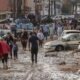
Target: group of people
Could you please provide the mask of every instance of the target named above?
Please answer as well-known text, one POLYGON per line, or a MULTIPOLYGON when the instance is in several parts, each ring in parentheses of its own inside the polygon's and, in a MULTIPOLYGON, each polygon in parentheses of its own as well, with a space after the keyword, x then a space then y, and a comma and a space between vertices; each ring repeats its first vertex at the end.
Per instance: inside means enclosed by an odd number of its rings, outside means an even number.
POLYGON ((32 33, 35 33, 39 40, 39 45, 41 48, 44 41, 44 35, 41 29, 37 30, 39 31, 34 30, 33 32, 27 32, 27 30, 24 30, 21 35, 21 43, 24 51, 25 49, 26 51, 26 47, 28 47, 29 39, 32 35, 32 33))
MULTIPOLYGON (((45 39, 46 40, 47 40, 49 35, 51 40, 52 38, 53 40, 53 36, 56 35, 59 37, 60 37, 64 29, 64 24, 60 21, 61 22, 54 23, 49 26, 40 27, 39 29, 36 29, 31 32, 28 32, 28 31, 24 29, 22 33, 21 34, 20 41, 21 39, 22 48, 25 52, 27 47, 28 47, 30 52, 31 52, 31 59, 33 65, 35 61, 36 64, 37 62, 37 58, 39 47, 42 47, 45 39)), ((8 68, 7 64, 9 56, 10 56, 11 59, 15 58, 14 59, 14 60, 18 59, 18 46, 16 42, 17 42, 17 40, 11 33, 7 33, 7 35, 2 37, 1 39, 0 37, 0 58, 2 59, 3 67, 3 68, 7 69, 8 68)))
POLYGON ((50 39, 51 37, 51 40, 53 36, 56 35, 58 36, 56 37, 60 37, 64 29, 65 30, 70 30, 74 29, 74 30, 78 29, 78 21, 75 19, 67 20, 69 19, 60 19, 62 20, 57 20, 49 26, 50 39))
POLYGON ((18 45, 16 44, 16 40, 12 35, 11 33, 7 33, 7 35, 0 38, 0 58, 2 59, 3 67, 4 69, 8 69, 8 63, 7 65, 8 61, 8 58, 11 58, 12 60, 12 58, 17 59, 18 59, 18 54, 17 56, 18 49, 18 45))
POLYGON ((38 49, 40 47, 42 47, 44 39, 44 36, 41 29, 39 31, 38 29, 38 33, 35 29, 34 31, 29 33, 25 30, 23 32, 21 36, 21 43, 24 51, 25 50, 26 50, 27 45, 28 47, 31 52, 31 56, 32 64, 33 64, 35 60, 35 63, 37 63, 37 59, 38 49))
MULTIPOLYGON (((31 52, 31 55, 32 65, 34 62, 37 63, 37 59, 38 49, 39 45, 41 48, 43 43, 44 37, 44 36, 41 30, 40 29, 37 33, 35 29, 33 32, 28 33, 27 30, 24 30, 21 35, 21 39, 19 40, 21 40, 22 48, 25 52, 26 51, 26 47, 28 47, 30 52, 31 52)), ((8 58, 16 60, 17 58, 18 60, 18 46, 16 42, 17 42, 17 38, 14 37, 11 33, 7 33, 7 35, 0 38, 0 58, 2 59, 3 67, 3 68, 8 69, 8 58)))

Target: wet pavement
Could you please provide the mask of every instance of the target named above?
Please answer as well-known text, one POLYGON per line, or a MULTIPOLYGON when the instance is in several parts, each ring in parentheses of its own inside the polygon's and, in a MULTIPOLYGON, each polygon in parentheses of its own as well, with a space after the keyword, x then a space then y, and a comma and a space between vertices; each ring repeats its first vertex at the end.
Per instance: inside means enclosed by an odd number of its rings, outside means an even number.
MULTIPOLYGON (((7 70, 3 70, 2 68, 2 64, 0 61, 0 80, 80 80, 80 53, 76 54, 73 55, 75 55, 74 57, 71 53, 71 51, 55 52, 51 52, 46 54, 49 55, 45 57, 45 54, 42 48, 40 48, 38 58, 38 64, 34 64, 34 65, 31 64, 30 53, 29 51, 23 51, 21 47, 19 49, 19 55, 18 60, 13 60, 9 59, 9 69, 7 70)), ((19 45, 20 47, 20 44, 19 45)))

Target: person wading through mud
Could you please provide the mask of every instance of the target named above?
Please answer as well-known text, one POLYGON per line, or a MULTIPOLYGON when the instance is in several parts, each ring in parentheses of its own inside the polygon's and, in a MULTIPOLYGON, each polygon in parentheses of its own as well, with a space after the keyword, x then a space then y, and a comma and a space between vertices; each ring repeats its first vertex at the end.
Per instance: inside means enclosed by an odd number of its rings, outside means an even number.
POLYGON ((25 50, 26 52, 26 48, 28 39, 28 32, 25 30, 24 30, 21 36, 21 43, 24 51, 25 50))
POLYGON ((36 64, 37 63, 37 59, 38 51, 38 42, 39 40, 36 34, 36 33, 33 32, 31 37, 29 39, 29 50, 31 50, 31 56, 32 64, 34 64, 34 60, 36 64))
POLYGON ((10 52, 10 47, 4 39, 5 38, 0 38, 0 57, 2 61, 3 65, 4 70, 5 69, 8 69, 8 55, 10 52))

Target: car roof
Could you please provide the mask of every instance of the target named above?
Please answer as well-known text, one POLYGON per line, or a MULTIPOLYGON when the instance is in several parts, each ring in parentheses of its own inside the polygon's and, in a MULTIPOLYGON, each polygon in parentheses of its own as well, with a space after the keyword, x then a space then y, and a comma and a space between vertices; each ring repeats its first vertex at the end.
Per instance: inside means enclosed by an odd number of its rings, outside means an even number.
POLYGON ((80 30, 65 30, 62 32, 69 33, 80 33, 80 30))

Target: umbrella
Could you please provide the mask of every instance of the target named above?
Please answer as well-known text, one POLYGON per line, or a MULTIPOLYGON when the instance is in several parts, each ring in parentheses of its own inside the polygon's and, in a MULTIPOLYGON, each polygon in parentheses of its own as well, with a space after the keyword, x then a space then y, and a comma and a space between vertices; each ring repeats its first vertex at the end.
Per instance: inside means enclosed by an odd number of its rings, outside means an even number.
POLYGON ((10 48, 8 44, 4 41, 0 41, 0 57, 2 57, 4 55, 9 53, 10 52, 10 48))

